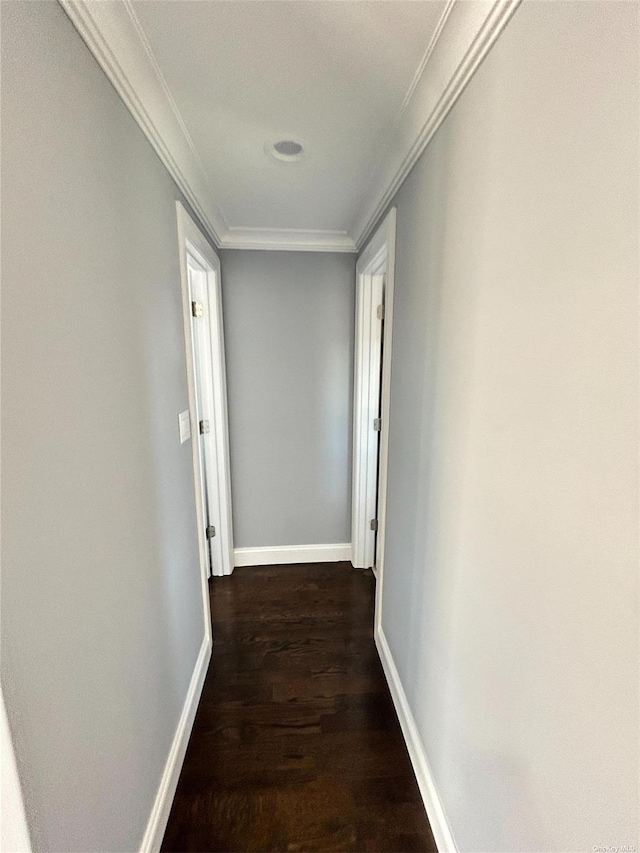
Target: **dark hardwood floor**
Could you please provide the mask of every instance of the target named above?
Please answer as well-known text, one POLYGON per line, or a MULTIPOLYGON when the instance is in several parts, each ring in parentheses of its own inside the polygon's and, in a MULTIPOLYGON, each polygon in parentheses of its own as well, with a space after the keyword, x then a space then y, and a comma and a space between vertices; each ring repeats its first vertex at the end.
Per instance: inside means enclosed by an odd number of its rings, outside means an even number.
POLYGON ((227 853, 341 851, 405 853, 436 850, 372 636, 374 583, 372 573, 353 569, 349 563, 237 568, 231 577, 212 579, 210 588, 214 643, 212 658, 163 843, 162 851, 223 851, 227 853))

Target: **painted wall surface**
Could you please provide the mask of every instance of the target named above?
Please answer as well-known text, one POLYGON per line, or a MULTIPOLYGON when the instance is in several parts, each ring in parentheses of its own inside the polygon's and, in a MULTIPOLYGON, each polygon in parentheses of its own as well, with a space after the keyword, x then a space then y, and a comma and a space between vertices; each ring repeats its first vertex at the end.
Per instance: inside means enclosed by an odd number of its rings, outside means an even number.
POLYGON ((638 844, 638 467, 638 7, 629 3, 524 2, 397 194, 397 260, 391 402, 388 505, 382 624, 458 847, 462 851, 589 851, 608 845, 638 844))
POLYGON ((240 547, 344 543, 350 541, 351 427, 355 285, 355 256, 347 254, 225 250, 221 254, 227 367, 235 546, 240 547))
POLYGON ((139 848, 204 634, 190 443, 179 445, 177 414, 188 407, 182 322, 175 202, 177 189, 57 2, 2 3, 2 416, 3 446, 2 678, 34 843, 40 851, 133 851, 139 848))

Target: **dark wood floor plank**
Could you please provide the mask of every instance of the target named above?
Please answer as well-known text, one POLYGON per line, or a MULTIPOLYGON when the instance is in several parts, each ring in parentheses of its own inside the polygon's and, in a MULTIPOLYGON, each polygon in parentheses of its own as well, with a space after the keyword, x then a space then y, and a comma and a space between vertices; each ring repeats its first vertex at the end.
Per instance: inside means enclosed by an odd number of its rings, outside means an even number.
POLYGON ((354 570, 349 563, 237 568, 231 577, 211 579, 210 593, 214 638, 213 654, 163 842, 164 853, 327 853, 334 850, 364 853, 430 853, 436 849, 373 640, 374 579, 371 573, 354 570))

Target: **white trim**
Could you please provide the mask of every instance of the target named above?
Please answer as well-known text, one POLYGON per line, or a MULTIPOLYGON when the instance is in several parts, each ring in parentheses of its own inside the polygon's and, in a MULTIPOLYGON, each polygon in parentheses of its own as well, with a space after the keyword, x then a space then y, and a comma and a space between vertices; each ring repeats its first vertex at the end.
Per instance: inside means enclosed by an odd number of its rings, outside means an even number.
POLYGON ((204 167, 141 27, 130 0, 111 3, 96 2, 92 0, 58 0, 165 166, 217 246, 227 226, 226 220, 214 201, 204 167))
POLYGON ((391 379, 393 335, 396 253, 396 208, 392 208, 363 253, 363 257, 376 246, 376 240, 384 238, 386 242, 387 261, 385 295, 385 320, 383 354, 381 396, 381 422, 378 485, 378 504, 377 508, 378 528, 376 551, 376 601, 374 618, 377 623, 381 619, 384 576, 384 560, 386 536, 387 498, 391 396, 391 379))
POLYGON ((4 693, 0 691, 1 702, 0 723, 0 759, 1 779, 0 802, 0 852, 5 853, 31 853, 32 847, 25 813, 24 800, 17 767, 13 741, 9 727, 4 697, 4 693))
POLYGON ((371 174, 369 187, 352 228, 347 231, 308 231, 231 227, 216 202, 206 171, 136 15, 131 0, 109 3, 92 0, 58 0, 208 232, 216 247, 300 251, 350 252, 363 246, 380 216, 473 75, 517 7, 521 0, 448 0, 428 46, 406 94, 381 160, 371 174))
POLYGON ((210 635, 205 635, 198 656, 180 717, 162 775, 154 803, 140 847, 140 853, 156 853, 160 850, 169 815, 196 713, 211 655, 212 645, 210 635))
POLYGON ((363 246, 379 218, 447 115, 517 8, 521 0, 453 0, 447 4, 397 117, 391 137, 379 163, 373 171, 369 191, 350 232, 358 248, 363 246))
POLYGON ((233 572, 233 543, 231 487, 226 379, 220 261, 203 234, 180 202, 176 202, 186 360, 190 418, 192 426, 192 453, 196 491, 196 507, 200 558, 203 583, 203 597, 206 623, 210 624, 205 526, 205 513, 202 505, 200 448, 195 427, 197 423, 195 381, 193 365, 193 347, 191 327, 191 310, 187 264, 187 253, 192 253, 207 264, 213 272, 208 278, 210 318, 210 334, 212 346, 213 392, 213 432, 215 446, 219 519, 216 529, 215 547, 218 554, 218 566, 213 566, 213 574, 228 575, 233 572))
POLYGON ((380 433, 374 429, 374 420, 381 417, 380 406, 380 390, 383 322, 376 309, 384 302, 384 276, 386 272, 386 245, 382 250, 369 264, 359 260, 357 266, 353 414, 352 509, 352 563, 355 568, 372 568, 375 562, 376 533, 371 529, 370 522, 377 517, 377 502, 378 456, 380 433))
POLYGON ((311 563, 349 561, 351 557, 351 546, 349 542, 339 544, 302 545, 294 546, 276 546, 235 548, 235 566, 273 565, 301 563, 311 563))
POLYGON ((354 419, 352 495, 352 559, 354 566, 361 568, 377 567, 376 601, 381 602, 383 578, 390 409, 390 383, 393 333, 396 227, 396 209, 392 208, 378 228, 359 258, 356 266, 357 284, 357 303, 354 388, 354 419), (386 278, 384 289, 384 339, 382 363, 381 389, 377 383, 380 375, 379 338, 369 336, 366 320, 371 308, 371 297, 378 270, 383 270, 386 278), (381 429, 379 433, 373 432, 371 404, 377 406, 378 393, 381 401, 380 409, 381 429), (378 521, 377 543, 374 556, 373 549, 374 536, 367 527, 374 511, 378 521), (379 441, 379 463, 377 488, 370 481, 371 466, 377 462, 379 441), (375 399, 370 401, 372 387, 375 399), (377 491, 377 508, 374 502, 377 491))
POLYGON ((388 644, 382 628, 376 627, 374 635, 377 648, 406 744, 430 824, 439 853, 457 853, 457 847, 444 810, 427 757, 426 752, 412 713, 388 644))
POLYGON ((345 231, 302 230, 298 229, 244 228, 232 226, 223 235, 220 242, 221 248, 240 249, 252 249, 290 251, 356 253, 356 245, 345 231))
POLYGON ((394 132, 401 120, 421 80, 428 62, 441 35, 445 24, 456 0, 446 0, 446 2, 437 24, 420 62, 417 68, 411 83, 406 93, 399 111, 393 124, 394 132))

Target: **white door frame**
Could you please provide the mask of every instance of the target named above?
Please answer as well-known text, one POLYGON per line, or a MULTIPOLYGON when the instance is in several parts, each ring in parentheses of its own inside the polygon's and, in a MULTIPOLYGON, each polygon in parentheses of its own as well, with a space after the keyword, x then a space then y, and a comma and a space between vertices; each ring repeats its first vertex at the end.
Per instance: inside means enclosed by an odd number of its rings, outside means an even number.
POLYGON ((380 225, 359 257, 357 265, 355 373, 354 392, 353 487, 352 506, 352 561, 354 566, 363 568, 372 567, 377 575, 377 601, 381 593, 385 536, 389 422, 395 258, 396 210, 392 208, 380 225), (382 283, 381 276, 384 275, 384 344, 382 354, 382 369, 380 372, 380 335, 371 321, 382 283), (378 520, 377 541, 375 535, 370 529, 370 522, 375 516, 378 520), (374 430, 373 418, 380 416, 380 432, 374 430))
POLYGON ((200 458, 200 492, 205 510, 205 520, 207 532, 210 524, 216 534, 211 539, 207 536, 207 545, 204 549, 208 575, 221 573, 218 568, 222 565, 221 538, 219 534, 220 520, 220 504, 218 492, 217 453, 215 443, 215 423, 212 431, 214 407, 214 374, 212 360, 211 317, 208 276, 217 274, 200 254, 189 244, 187 250, 187 268, 189 284, 189 301, 191 306, 192 360, 195 367, 194 377, 196 386, 196 414, 193 431, 194 441, 199 442, 200 458), (193 316, 193 304, 199 305, 199 316, 193 316), (197 429, 201 425, 205 426, 204 430, 197 429))
POLYGON ((206 271, 209 306, 209 328, 211 344, 211 360, 213 377, 212 400, 213 415, 211 428, 212 448, 215 454, 215 480, 213 487, 216 492, 219 517, 213 542, 217 557, 211 570, 214 575, 230 575, 234 567, 227 397, 221 288, 221 274, 219 258, 180 201, 176 204, 177 213, 181 282, 188 392, 192 439, 192 452, 195 488, 197 525, 205 611, 205 621, 209 623, 208 566, 206 531, 206 514, 202 499, 201 457, 197 413, 191 306, 187 260, 189 255, 206 271))

